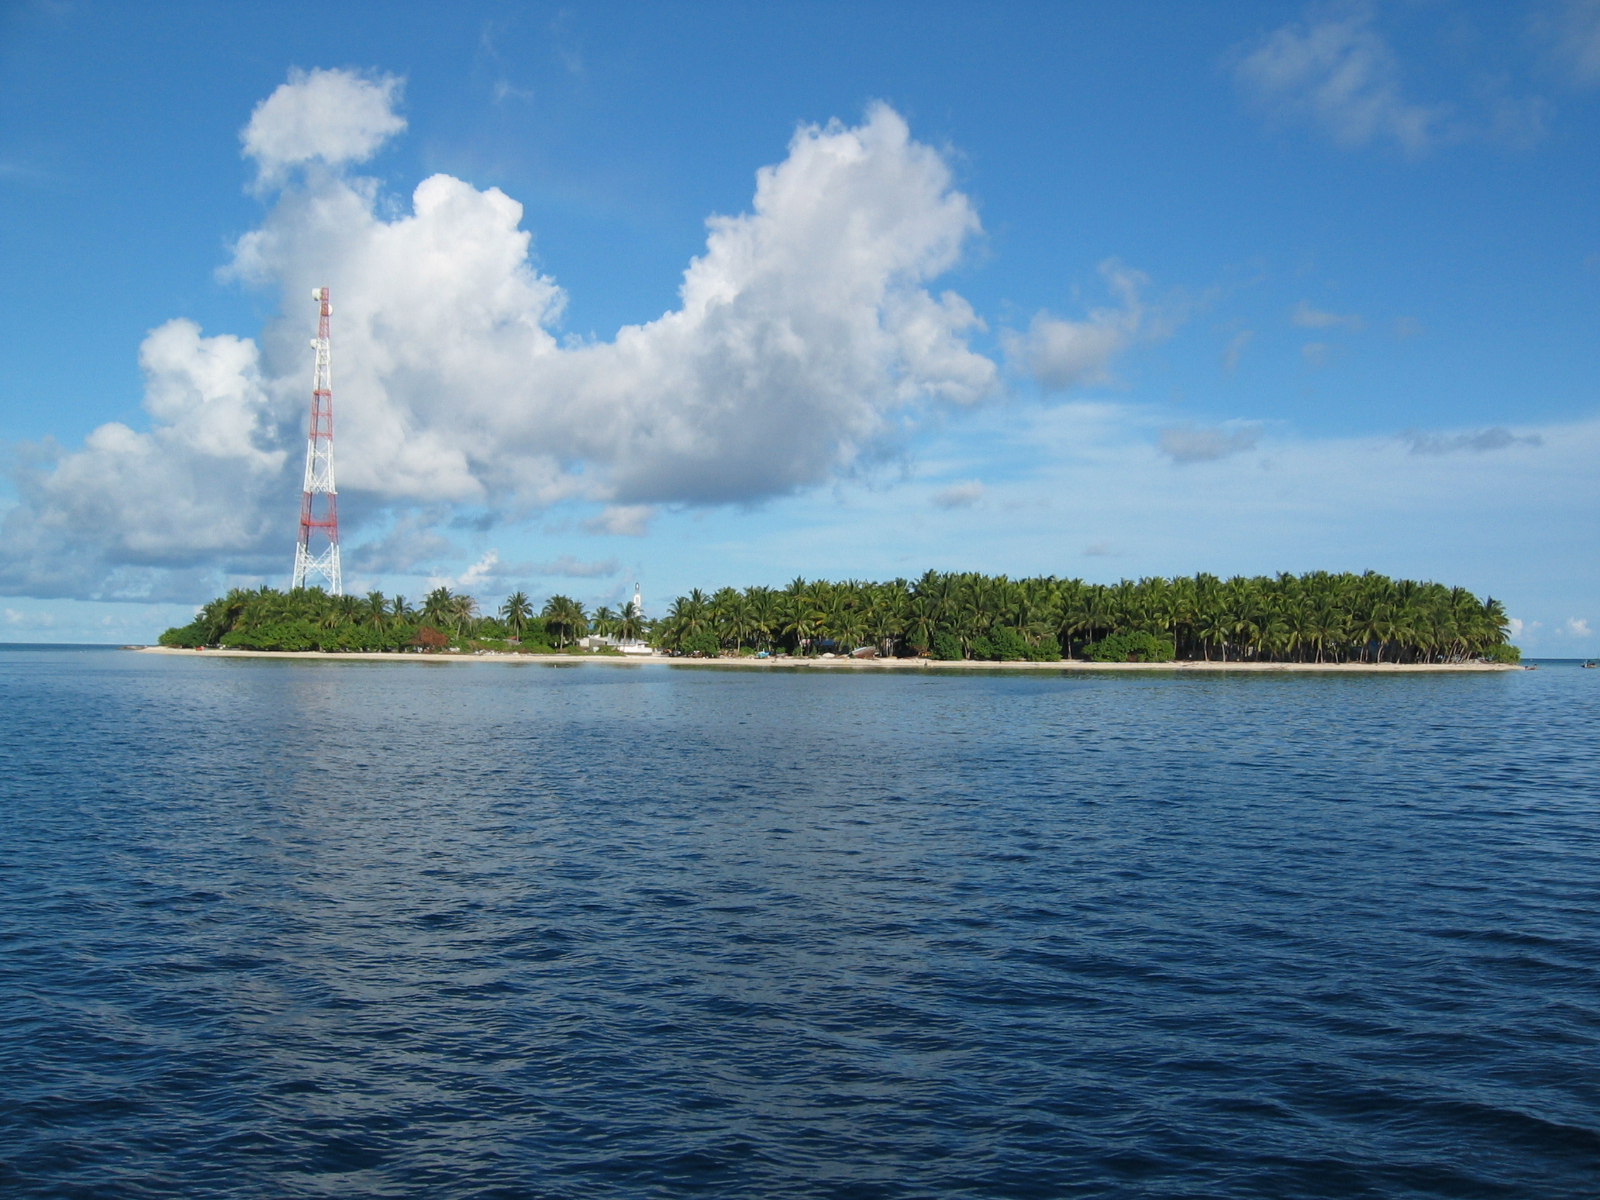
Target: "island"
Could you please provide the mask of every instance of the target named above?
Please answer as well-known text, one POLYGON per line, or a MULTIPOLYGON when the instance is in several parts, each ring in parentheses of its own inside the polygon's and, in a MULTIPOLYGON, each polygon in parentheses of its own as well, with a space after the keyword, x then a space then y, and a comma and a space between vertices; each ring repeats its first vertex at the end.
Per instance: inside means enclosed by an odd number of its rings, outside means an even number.
POLYGON ((674 599, 663 617, 648 620, 636 598, 618 611, 555 594, 538 608, 519 590, 488 614, 468 595, 437 587, 415 608, 402 596, 334 596, 315 588, 235 590, 204 605, 189 625, 165 631, 159 645, 169 650, 288 654, 424 655, 429 657, 624 656, 627 648, 678 659, 745 665, 1012 665, 1264 668, 1502 669, 1517 664, 1521 652, 1508 641, 1509 620, 1501 603, 1463 588, 1366 574, 1315 572, 1299 575, 1150 577, 1107 585, 1056 577, 1023 578, 929 571, 914 581, 863 582, 795 579, 785 587, 698 589, 674 599))

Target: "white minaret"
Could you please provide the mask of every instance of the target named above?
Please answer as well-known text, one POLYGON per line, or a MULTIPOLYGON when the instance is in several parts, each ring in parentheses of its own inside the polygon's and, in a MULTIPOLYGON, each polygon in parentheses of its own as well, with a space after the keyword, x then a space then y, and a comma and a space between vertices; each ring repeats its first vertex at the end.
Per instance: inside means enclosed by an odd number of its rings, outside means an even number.
MULTIPOLYGON (((621 641, 618 648, 625 654, 636 655, 647 655, 653 653, 643 638, 639 632, 621 641)), ((642 625, 643 619, 642 597, 640 587, 636 581, 634 594, 628 606, 627 615, 642 625)))

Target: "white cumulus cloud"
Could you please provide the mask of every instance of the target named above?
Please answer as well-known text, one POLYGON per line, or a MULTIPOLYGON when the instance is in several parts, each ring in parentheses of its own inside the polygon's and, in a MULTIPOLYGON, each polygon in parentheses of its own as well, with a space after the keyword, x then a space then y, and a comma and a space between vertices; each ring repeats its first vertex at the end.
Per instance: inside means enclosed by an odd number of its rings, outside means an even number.
MULTIPOLYGON (((396 499, 463 501, 503 496, 538 505, 575 495, 621 503, 745 501, 821 482, 891 433, 894 413, 928 399, 970 403, 994 387, 995 367, 965 343, 978 318, 958 295, 931 295, 920 284, 953 265, 978 219, 936 152, 913 141, 901 117, 878 105, 861 126, 806 126, 797 131, 786 161, 758 172, 753 212, 712 219, 705 251, 684 273, 680 307, 649 323, 624 327, 613 340, 565 347, 550 332, 565 302, 560 288, 533 268, 520 205, 502 193, 438 174, 417 186, 410 213, 388 218, 369 185, 335 176, 286 193, 261 229, 240 240, 234 270, 297 297, 323 281, 334 286, 342 481, 396 499)), ((268 333, 269 354, 279 366, 304 344, 305 313, 292 312, 268 333)))
POLYGON ((80 450, 50 457, 45 447, 13 478, 22 501, 5 514, 0 586, 19 594, 100 595, 144 587, 115 568, 183 567, 255 549, 276 522, 265 506, 273 498, 292 499, 280 486, 287 457, 253 341, 230 336, 204 337, 194 323, 176 319, 149 333, 141 348, 140 361, 145 377, 145 407, 155 426, 145 433, 115 421, 93 430, 80 450))
MULTIPOLYGON (((825 482, 887 445, 929 404, 972 404, 996 390, 997 368, 966 340, 982 323, 964 298, 926 285, 955 264, 980 222, 939 152, 914 140, 898 113, 876 104, 860 124, 801 125, 781 163, 759 169, 749 212, 710 218, 705 249, 684 271, 678 308, 598 342, 556 338, 566 294, 537 268, 521 205, 509 196, 440 173, 420 182, 405 209, 339 165, 360 162, 405 124, 394 110, 399 81, 336 71, 297 72, 256 109, 241 137, 279 189, 260 227, 238 239, 227 274, 289 298, 256 344, 174 322, 152 333, 145 347, 147 432, 107 424, 79 450, 24 473, 11 522, 31 535, 0 552, 0 587, 27 592, 54 571, 53 594, 81 594, 129 563, 203 567, 290 543, 315 317, 310 288, 331 286, 339 477, 346 515, 396 513, 394 536, 429 537, 403 514, 437 505, 477 504, 515 517, 567 499, 604 504, 596 530, 639 537, 661 504, 748 503, 825 482)), ((397 542, 372 558, 425 557, 397 542)))
POLYGON ((406 121, 393 110, 403 82, 391 75, 368 77, 351 71, 316 69, 309 72, 293 68, 286 82, 258 104, 240 135, 244 154, 256 160, 264 184, 281 179, 286 169, 318 159, 332 166, 367 161, 385 141, 406 128, 406 121))

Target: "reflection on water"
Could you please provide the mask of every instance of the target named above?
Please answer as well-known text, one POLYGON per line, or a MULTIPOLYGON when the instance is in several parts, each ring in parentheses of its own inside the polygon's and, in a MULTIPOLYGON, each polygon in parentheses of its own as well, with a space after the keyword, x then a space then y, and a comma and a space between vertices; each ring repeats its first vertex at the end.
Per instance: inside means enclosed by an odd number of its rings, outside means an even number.
POLYGON ((42 1195, 415 1196, 1566 1196, 1591 1192, 1600 1153, 1600 971, 1594 674, 1574 670, 1414 678, 730 674, 661 666, 278 662, 0 652, 0 881, 0 1191, 42 1195))

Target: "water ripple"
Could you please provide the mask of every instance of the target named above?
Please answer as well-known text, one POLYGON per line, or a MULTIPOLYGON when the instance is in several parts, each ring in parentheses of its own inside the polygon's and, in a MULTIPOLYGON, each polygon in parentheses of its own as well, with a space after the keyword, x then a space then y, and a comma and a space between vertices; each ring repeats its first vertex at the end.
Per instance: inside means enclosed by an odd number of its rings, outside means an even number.
POLYGON ((1573 670, 1454 678, 732 675, 690 670, 176 660, 118 653, 0 653, 0 883, 0 1194, 24 1196, 415 1197, 1563 1197, 1595 1194, 1600 1161, 1600 801, 1594 675, 1573 670))

